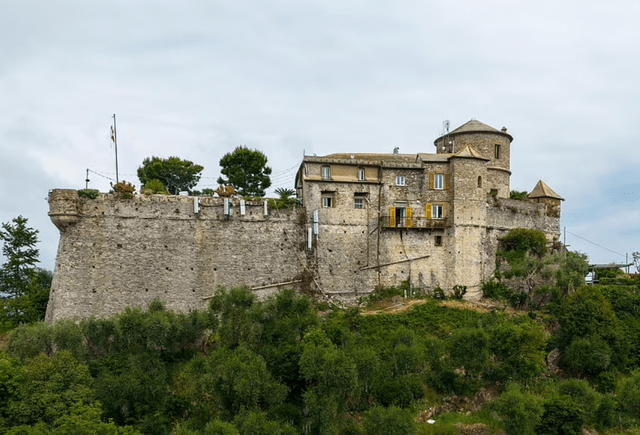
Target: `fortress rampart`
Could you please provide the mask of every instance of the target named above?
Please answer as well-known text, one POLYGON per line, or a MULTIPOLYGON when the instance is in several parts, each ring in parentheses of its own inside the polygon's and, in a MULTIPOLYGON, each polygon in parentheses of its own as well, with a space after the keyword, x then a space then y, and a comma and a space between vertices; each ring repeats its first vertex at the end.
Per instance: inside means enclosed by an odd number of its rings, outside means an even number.
POLYGON ((469 286, 468 297, 479 298, 480 281, 493 275, 498 238, 512 228, 525 227, 542 230, 551 238, 559 232, 559 219, 547 215, 547 204, 488 197, 478 203, 487 219, 467 228, 463 226, 431 229, 405 228, 382 229, 374 209, 357 216, 337 209, 318 212, 318 237, 313 239, 311 250, 307 249, 308 233, 312 226, 312 215, 299 205, 292 209, 276 210, 268 208, 268 217, 263 202, 245 202, 245 215, 240 214, 239 200, 233 198, 230 217, 224 215, 224 201, 219 198, 155 195, 138 195, 130 199, 122 199, 112 194, 103 194, 93 200, 79 197, 76 190, 53 190, 50 194, 50 215, 61 235, 46 320, 53 321, 64 318, 102 317, 123 311, 126 306, 145 306, 155 298, 160 298, 172 310, 185 311, 203 308, 217 288, 244 285, 254 289, 259 297, 266 297, 283 288, 292 288, 322 297, 350 303, 374 289, 378 285, 397 285, 408 279, 413 288, 428 292, 438 286, 448 291, 456 284, 469 286), (443 234, 443 246, 435 246, 433 234, 443 234), (468 250, 464 264, 455 250, 468 250), (193 211, 196 200, 199 205, 199 211, 193 211))
POLYGON ((510 200, 510 164, 512 136, 474 119, 435 140, 437 154, 410 154, 342 153, 323 156, 305 156, 296 176, 295 188, 304 205, 276 211, 262 201, 185 196, 139 195, 127 199, 106 193, 93 200, 79 197, 75 190, 53 190, 49 196, 51 220, 60 229, 61 237, 46 319, 111 315, 129 306, 145 306, 156 297, 164 300, 170 309, 185 311, 202 308, 219 287, 250 286, 261 298, 286 287, 350 304, 379 286, 396 286, 408 281, 410 288, 429 293, 438 287, 449 293, 456 285, 466 286, 469 300, 481 297, 481 283, 493 277, 499 239, 511 229, 521 227, 543 231, 549 241, 558 239, 562 198, 540 180, 525 200, 510 200))
MULTIPOLYGON (((102 195, 94 200, 78 197, 76 190, 53 190, 50 194, 50 215, 61 234, 52 289, 46 317, 47 321, 73 317, 105 316, 121 311, 127 306, 145 306, 156 297, 162 299, 171 310, 186 311, 202 308, 217 288, 244 285, 263 288, 254 291, 265 296, 281 287, 275 284, 300 280, 300 275, 307 265, 307 255, 304 244, 304 210, 269 210, 269 216, 265 217, 263 202, 246 202, 246 215, 241 216, 237 207, 232 207, 232 217, 224 217, 223 199, 157 195, 137 195, 131 199, 120 199, 115 195, 102 195), (199 213, 193 212, 196 199, 200 204, 199 213)), ((302 282, 296 282, 286 287, 302 288, 302 282)))

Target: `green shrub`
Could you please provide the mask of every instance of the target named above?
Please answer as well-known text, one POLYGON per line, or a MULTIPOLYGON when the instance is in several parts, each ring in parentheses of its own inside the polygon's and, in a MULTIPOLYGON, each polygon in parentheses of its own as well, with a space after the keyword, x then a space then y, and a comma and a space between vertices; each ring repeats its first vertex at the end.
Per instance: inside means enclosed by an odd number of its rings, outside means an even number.
POLYGON ((554 393, 546 399, 543 404, 544 410, 540 423, 535 434, 546 435, 582 435, 582 427, 585 420, 584 409, 570 396, 554 393))
POLYGON ((596 423, 595 426, 601 432, 608 428, 612 428, 619 419, 616 418, 619 413, 617 404, 614 398, 610 395, 605 395, 600 401, 594 417, 596 423))
POLYGON ((508 386, 505 392, 501 394, 491 407, 496 413, 502 417, 507 435, 536 435, 536 428, 541 421, 544 410, 541 399, 531 394, 524 392, 517 386, 512 384, 508 386))
POLYGON ((457 328, 452 333, 448 339, 449 343, 449 354, 452 364, 457 368, 464 368, 464 376, 465 388, 470 379, 475 380, 488 366, 490 361, 489 342, 489 336, 482 328, 457 328))
POLYGON ((604 285, 630 286, 634 285, 638 285, 638 280, 633 278, 620 277, 612 278, 604 278, 600 277, 599 280, 599 284, 604 285))
POLYGON ((401 282, 400 286, 378 287, 365 298, 365 304, 370 305, 378 301, 392 298, 395 296, 403 296, 410 291, 409 286, 409 280, 401 282))
POLYGON ((161 181, 157 179, 153 179, 146 182, 142 191, 142 193, 149 195, 154 194, 162 194, 169 195, 165 187, 161 181))
POLYGON ((492 280, 482 283, 482 291, 483 297, 498 300, 507 300, 513 292, 513 290, 504 284, 498 281, 492 280))
POLYGON ((606 372, 602 372, 595 377, 594 382, 597 390, 601 393, 614 393, 616 389, 617 383, 617 374, 614 372, 608 371, 606 372))
POLYGON ((599 399, 598 394, 594 391, 586 380, 569 379, 560 383, 557 390, 559 394, 571 397, 580 407, 586 417, 594 415, 597 407, 597 403, 599 399))
POLYGON ((411 411, 392 406, 388 408, 377 406, 363 414, 363 423, 366 435, 406 435, 417 434, 417 427, 411 411))
POLYGON ((563 361, 566 367, 575 373, 594 376, 606 370, 609 366, 611 362, 611 350, 607 343, 597 336, 589 336, 585 337, 577 337, 571 343, 563 352, 563 361))
POLYGON ((452 298, 456 300, 462 300, 467 291, 467 286, 457 285, 456 284, 453 288, 453 293, 452 298))
POLYGON ((528 252, 540 257, 544 255, 548 252, 547 242, 545 234, 541 231, 524 228, 517 228, 509 231, 508 234, 500 239, 504 247, 504 252, 517 252, 525 254, 528 252))
POLYGON ((610 279, 622 277, 624 276, 624 272, 621 269, 617 268, 611 268, 609 269, 595 269, 596 274, 600 278, 608 278, 610 279))
POLYGON ((95 189, 80 189, 82 190, 78 190, 78 195, 85 198, 92 199, 96 199, 100 194, 99 190, 95 189))
POLYGON ((135 191, 135 186, 128 182, 124 180, 114 185, 113 186, 113 191, 117 194, 122 198, 132 198, 135 191))
POLYGON ((540 324, 524 319, 517 322, 512 321, 500 323, 491 329, 490 341, 495 363, 494 369, 496 379, 503 381, 521 381, 528 384, 545 370, 545 353, 546 338, 544 329, 540 324))
POLYGON ((526 191, 520 191, 512 190, 510 193, 510 199, 523 200, 529 199, 528 198, 528 192, 526 191))
POLYGON ((498 281, 491 280, 483 283, 482 286, 483 297, 489 298, 505 302, 515 308, 523 306, 528 301, 528 294, 525 292, 517 291, 498 281))
POLYGON ((619 398, 622 408, 629 413, 635 418, 640 418, 640 370, 635 370, 622 386, 619 396, 619 398))
POLYGON ((272 209, 278 210, 285 209, 292 209, 294 205, 298 202, 296 198, 287 197, 285 198, 268 199, 268 206, 272 209))

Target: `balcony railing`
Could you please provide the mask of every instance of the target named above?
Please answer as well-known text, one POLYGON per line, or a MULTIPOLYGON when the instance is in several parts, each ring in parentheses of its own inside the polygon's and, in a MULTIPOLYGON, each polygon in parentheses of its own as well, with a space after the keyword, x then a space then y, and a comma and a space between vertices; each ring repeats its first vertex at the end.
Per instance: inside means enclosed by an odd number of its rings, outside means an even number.
POLYGON ((449 226, 448 219, 444 218, 436 219, 428 219, 423 217, 399 218, 392 218, 387 215, 380 217, 382 229, 403 228, 432 229, 445 228, 449 226))

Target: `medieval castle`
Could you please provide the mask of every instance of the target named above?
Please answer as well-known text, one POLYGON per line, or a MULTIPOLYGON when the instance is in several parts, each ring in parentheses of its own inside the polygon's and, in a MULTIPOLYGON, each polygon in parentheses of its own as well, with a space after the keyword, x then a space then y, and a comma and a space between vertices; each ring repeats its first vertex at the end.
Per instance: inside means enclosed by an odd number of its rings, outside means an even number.
POLYGON ((439 287, 449 292, 456 285, 468 286, 466 298, 479 298, 481 283, 493 276, 498 239, 511 229, 521 227, 542 230, 551 241, 559 236, 560 204, 563 199, 540 180, 526 200, 510 199, 510 157, 512 137, 505 128, 497 130, 473 119, 467 123, 435 140, 436 154, 335 154, 319 157, 306 155, 296 176, 295 187, 304 205, 281 209, 270 207, 268 201, 186 196, 140 195, 127 199, 104 193, 94 200, 77 196, 77 191, 57 189, 49 192, 50 216, 61 235, 46 320, 77 317, 106 316, 123 310, 127 306, 144 306, 158 296, 171 309, 183 311, 203 308, 218 287, 248 286, 263 298, 283 288, 293 288, 325 298, 352 302, 379 286, 397 285, 407 280, 412 288, 427 292, 439 287))

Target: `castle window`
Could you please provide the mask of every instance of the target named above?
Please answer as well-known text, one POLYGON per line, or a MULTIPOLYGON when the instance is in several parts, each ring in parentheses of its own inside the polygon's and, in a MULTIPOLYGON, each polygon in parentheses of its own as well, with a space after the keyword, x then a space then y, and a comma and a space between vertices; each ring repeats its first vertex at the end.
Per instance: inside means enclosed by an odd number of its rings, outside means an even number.
POLYGON ((434 179, 434 189, 444 189, 444 174, 438 173, 436 173, 434 179))
POLYGON ((364 209, 365 207, 365 202, 367 194, 365 193, 355 193, 354 196, 354 208, 357 209, 364 209))
POLYGON ((330 179, 330 166, 322 166, 322 179, 326 180, 330 179))
POLYGON ((396 185, 399 186, 405 186, 406 184, 406 180, 405 176, 397 176, 396 179, 396 185))
POLYGON ((365 179, 365 169, 363 168, 358 168, 358 180, 360 181, 364 181, 365 179))
POLYGON ((434 245, 437 246, 442 246, 442 236, 438 235, 436 235, 434 241, 434 245))
POLYGON ((432 190, 436 189, 439 190, 448 190, 450 187, 450 178, 449 174, 439 173, 431 173, 429 177, 429 188, 432 190))
POLYGON ((333 208, 335 205, 334 196, 334 192, 322 192, 322 207, 325 208, 333 208))
POLYGON ((478 188, 481 188, 482 186, 482 178, 480 175, 478 178, 478 188))
POLYGON ((501 151, 501 145, 497 144, 495 146, 495 160, 500 159, 501 151))
POLYGON ((431 218, 434 219, 442 219, 443 217, 443 205, 441 204, 433 204, 431 210, 431 218))

